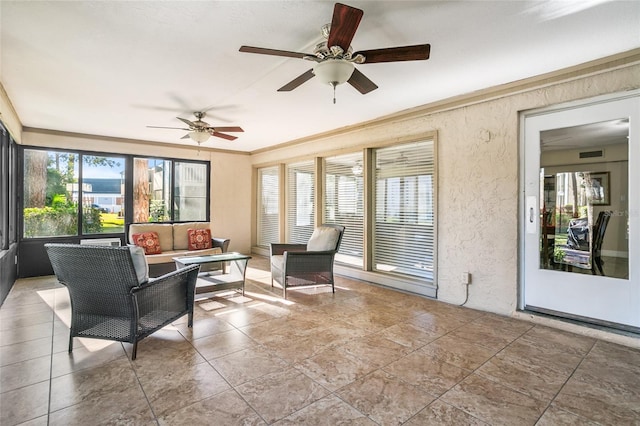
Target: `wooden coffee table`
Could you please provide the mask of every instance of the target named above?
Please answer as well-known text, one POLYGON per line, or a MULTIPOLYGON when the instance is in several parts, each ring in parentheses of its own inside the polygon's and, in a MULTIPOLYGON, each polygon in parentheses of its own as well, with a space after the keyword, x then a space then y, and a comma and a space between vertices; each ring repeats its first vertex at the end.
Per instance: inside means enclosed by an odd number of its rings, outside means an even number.
POLYGON ((235 252, 226 253, 210 255, 177 257, 173 258, 177 268, 196 264, 201 265, 201 270, 196 285, 196 294, 221 291, 231 289, 241 289, 244 296, 245 277, 247 264, 251 256, 235 252), (208 271, 206 267, 214 264, 221 264, 222 268, 221 270, 208 271))

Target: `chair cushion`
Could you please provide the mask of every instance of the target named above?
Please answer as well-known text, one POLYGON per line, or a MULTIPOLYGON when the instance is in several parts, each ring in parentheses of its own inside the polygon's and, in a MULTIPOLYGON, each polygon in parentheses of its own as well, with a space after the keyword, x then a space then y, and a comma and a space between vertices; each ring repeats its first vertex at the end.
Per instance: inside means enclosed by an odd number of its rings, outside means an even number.
POLYGON ((162 253, 159 238, 157 232, 144 232, 131 235, 134 244, 143 248, 146 255, 153 254, 158 254, 162 253))
POLYGON ((198 256, 203 256, 213 254, 222 254, 222 250, 218 247, 213 248, 193 251, 180 250, 176 251, 164 251, 160 254, 146 256, 147 263, 150 265, 154 265, 166 263, 174 263, 173 257, 198 256))
POLYGON ((340 233, 337 229, 328 227, 317 227, 314 231, 307 244, 307 251, 331 251, 336 249, 337 244, 340 234, 340 233))
POLYGON ((130 252, 139 285, 148 281, 149 281, 149 269, 147 261, 146 262, 145 252, 143 248, 135 245, 128 245, 130 252))
POLYGON ((195 250, 209 249, 212 245, 211 237, 211 233, 210 229, 188 229, 187 233, 188 235, 188 250, 192 251, 195 250))

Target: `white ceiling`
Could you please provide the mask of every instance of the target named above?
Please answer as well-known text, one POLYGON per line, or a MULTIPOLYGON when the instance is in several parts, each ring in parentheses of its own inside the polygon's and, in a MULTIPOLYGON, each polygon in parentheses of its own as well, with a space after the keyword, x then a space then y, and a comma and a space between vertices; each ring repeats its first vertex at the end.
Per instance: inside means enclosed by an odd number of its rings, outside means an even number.
POLYGON ((148 129, 146 125, 183 127, 177 116, 192 119, 195 110, 209 110, 205 121, 215 126, 241 126, 245 130, 235 142, 212 137, 204 146, 244 151, 252 151, 375 118, 442 99, 560 69, 640 47, 640 1, 349 1, 345 3, 365 11, 351 46, 356 50, 431 43, 431 58, 427 61, 357 65, 358 69, 377 84, 380 88, 364 96, 347 84, 337 87, 337 104, 332 104, 332 89, 313 79, 289 93, 276 90, 312 67, 309 61, 238 52, 241 45, 310 53, 321 39, 320 26, 331 21, 334 1, 0 1, 1 47, 0 78, 24 126, 28 127, 190 145, 194 142, 179 139, 186 133, 180 130, 148 129))

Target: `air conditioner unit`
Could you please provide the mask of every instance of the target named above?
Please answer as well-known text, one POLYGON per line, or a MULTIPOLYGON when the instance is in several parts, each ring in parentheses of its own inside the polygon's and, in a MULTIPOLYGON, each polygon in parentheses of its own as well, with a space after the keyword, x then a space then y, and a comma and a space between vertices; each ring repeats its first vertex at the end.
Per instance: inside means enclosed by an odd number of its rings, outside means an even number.
POLYGON ((118 238, 103 238, 99 239, 86 239, 80 240, 80 244, 83 245, 88 245, 111 246, 121 246, 121 240, 118 238))

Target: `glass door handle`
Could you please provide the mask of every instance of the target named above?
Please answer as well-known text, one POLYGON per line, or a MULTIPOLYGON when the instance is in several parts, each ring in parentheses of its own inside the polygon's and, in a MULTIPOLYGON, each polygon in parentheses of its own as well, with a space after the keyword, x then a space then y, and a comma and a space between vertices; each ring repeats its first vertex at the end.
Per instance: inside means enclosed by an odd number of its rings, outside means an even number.
POLYGON ((526 196, 526 215, 528 216, 526 219, 526 233, 531 234, 536 234, 537 230, 535 218, 535 214, 537 202, 537 196, 526 196))

